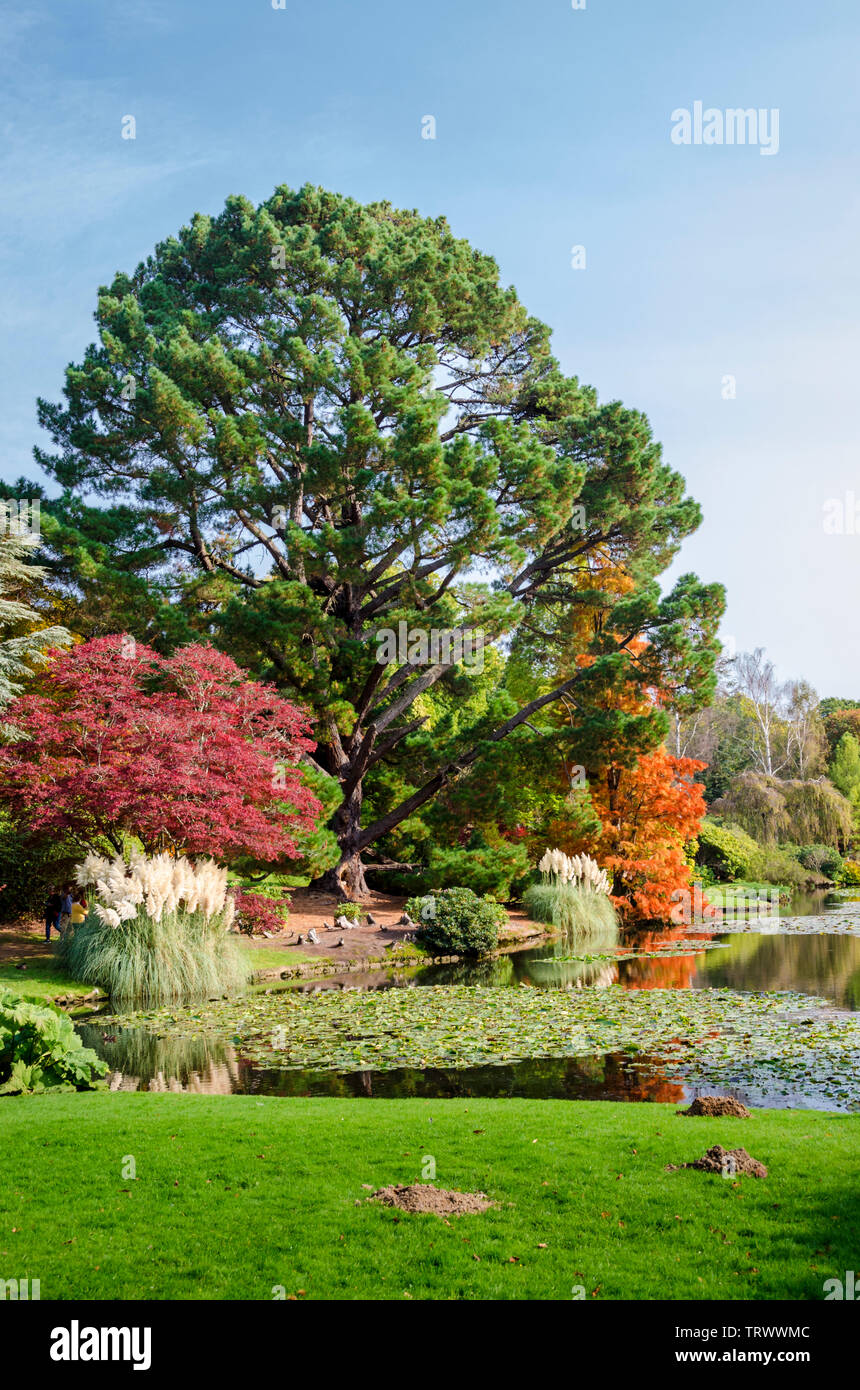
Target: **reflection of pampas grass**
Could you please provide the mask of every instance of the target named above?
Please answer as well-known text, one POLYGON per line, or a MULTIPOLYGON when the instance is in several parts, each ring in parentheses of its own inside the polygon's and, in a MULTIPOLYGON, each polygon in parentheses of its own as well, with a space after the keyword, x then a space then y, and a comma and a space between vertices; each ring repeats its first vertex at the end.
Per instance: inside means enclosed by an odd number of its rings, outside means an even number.
POLYGON ((77 1030, 87 1046, 93 1048, 112 1070, 140 1078, 144 1083, 159 1074, 186 1082, 194 1073, 203 1074, 213 1065, 224 1065, 228 1060, 228 1047, 221 1040, 203 1037, 163 1039, 141 1028, 110 1027, 116 1039, 113 1043, 104 1041, 105 1025, 79 1023, 77 1030))
POLYGON ((137 854, 128 863, 121 857, 110 860, 89 854, 75 874, 80 887, 94 887, 97 899, 85 923, 66 931, 60 945, 61 956, 74 978, 103 987, 115 999, 150 1004, 167 1000, 234 992, 246 985, 248 973, 234 938, 227 935, 236 909, 231 896, 227 894, 227 872, 208 859, 195 864, 163 854, 148 858, 137 854))

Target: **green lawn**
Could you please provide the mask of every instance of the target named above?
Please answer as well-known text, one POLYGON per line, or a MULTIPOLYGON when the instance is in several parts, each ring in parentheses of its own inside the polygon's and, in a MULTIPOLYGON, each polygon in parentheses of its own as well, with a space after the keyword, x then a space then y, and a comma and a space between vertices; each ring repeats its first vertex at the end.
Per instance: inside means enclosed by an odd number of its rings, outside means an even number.
POLYGON ((251 947, 242 942, 240 946, 251 971, 274 969, 291 969, 297 965, 315 960, 322 964, 326 963, 316 956, 293 949, 289 951, 282 947, 251 947))
POLYGON ((860 1201, 856 1181, 860 1117, 819 1112, 759 1112, 747 1121, 678 1118, 670 1106, 589 1102, 288 1099, 153 1093, 99 1093, 0 1100, 4 1149, 15 1158, 0 1169, 0 1277, 39 1278, 42 1298, 271 1299, 275 1285, 309 1298, 570 1299, 575 1285, 600 1299, 823 1298, 822 1281, 856 1267, 860 1201), (484 1191, 502 1204, 498 1210, 445 1222, 366 1204, 367 1187, 420 1180, 426 1154, 435 1158, 438 1186, 484 1191), (745 1147, 771 1169, 768 1179, 729 1180, 692 1171, 665 1172, 665 1163, 691 1161, 714 1142, 745 1147), (136 1163, 136 1180, 122 1176, 130 1155, 136 1163))
MULTIPOLYGON (((56 957, 46 950, 33 955, 21 955, 17 960, 0 963, 0 987, 7 987, 25 996, 49 1000, 66 995, 86 995, 92 991, 93 985, 70 979, 56 957), (18 962, 26 966, 23 970, 18 968, 18 962)), ((270 947, 253 948, 240 941, 240 949, 248 964, 249 972, 280 967, 284 969, 315 959, 312 955, 295 951, 288 953, 282 948, 270 947)))
POLYGON ((16 964, 8 962, 0 963, 0 987, 6 987, 22 995, 49 1000, 66 995, 87 995, 94 989, 92 985, 70 979, 56 957, 47 952, 21 957, 21 962, 26 968, 22 970, 17 968, 16 964))

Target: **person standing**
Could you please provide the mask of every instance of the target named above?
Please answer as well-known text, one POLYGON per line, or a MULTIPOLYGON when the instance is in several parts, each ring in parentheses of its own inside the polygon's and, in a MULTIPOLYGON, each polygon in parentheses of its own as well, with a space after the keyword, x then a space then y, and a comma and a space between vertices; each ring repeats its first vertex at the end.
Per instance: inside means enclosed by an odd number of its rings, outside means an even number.
POLYGON ((63 891, 61 899, 61 907, 58 924, 58 928, 61 935, 70 924, 73 906, 72 885, 67 884, 63 891))
POLYGON ((50 942, 52 929, 60 931, 59 923, 63 900, 60 892, 55 885, 52 889, 46 904, 45 915, 45 940, 50 942))
POLYGON ((81 924, 85 921, 88 914, 88 901, 85 893, 82 889, 74 898, 71 911, 71 925, 76 926, 81 924))

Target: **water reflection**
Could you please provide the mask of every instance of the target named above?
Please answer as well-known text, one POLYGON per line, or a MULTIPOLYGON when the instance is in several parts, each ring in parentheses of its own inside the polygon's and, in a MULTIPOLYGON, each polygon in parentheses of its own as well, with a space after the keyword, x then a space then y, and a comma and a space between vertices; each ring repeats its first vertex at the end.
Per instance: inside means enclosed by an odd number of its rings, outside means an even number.
POLYGON ((682 1066, 666 1067, 657 1056, 611 1053, 560 1059, 544 1058, 506 1064, 440 1069, 399 1068, 388 1071, 343 1072, 265 1068, 237 1057, 231 1043, 212 1038, 166 1040, 131 1027, 108 1034, 94 1024, 79 1024, 83 1040, 108 1061, 110 1090, 296 1097, 367 1098, 385 1099, 506 1098, 685 1103, 701 1094, 732 1095, 750 1106, 838 1109, 829 1095, 819 1094, 808 1084, 795 1091, 783 1075, 777 1085, 732 1084, 723 1073, 699 1073, 695 1084, 684 1078, 682 1066))
POLYGON ((94 1048, 108 1064, 110 1090, 294 1096, 404 1098, 499 1097, 681 1101, 687 1093, 682 1083, 666 1079, 653 1059, 638 1057, 635 1063, 624 1053, 561 1059, 538 1059, 512 1064, 443 1069, 402 1068, 383 1072, 342 1072, 264 1068, 238 1058, 231 1043, 213 1038, 161 1039, 139 1028, 118 1028, 111 1034, 93 1023, 77 1025, 85 1045, 94 1048), (646 1066, 653 1074, 641 1074, 646 1066))
MULTIPOLYGON (((89 1021, 77 1024, 83 1040, 109 1063, 111 1089, 292 1096, 392 1097, 504 1097, 682 1102, 700 1094, 733 1094, 751 1106, 833 1106, 826 1096, 810 1099, 810 1090, 795 1093, 783 1078, 772 1088, 734 1090, 723 1076, 702 1074, 694 1088, 674 1068, 667 1072, 658 1058, 615 1054, 563 1059, 541 1059, 497 1066, 345 1073, 266 1069, 239 1059, 230 1040, 205 1037, 171 1040, 137 1029, 89 1021)), ((789 991, 818 996, 849 1010, 860 1009, 860 936, 826 934, 826 916, 845 912, 845 902, 824 904, 822 894, 793 901, 790 914, 809 923, 808 935, 782 935, 743 931, 720 935, 709 931, 692 934, 682 927, 652 932, 627 930, 571 939, 560 938, 483 961, 415 968, 397 973, 371 972, 285 986, 302 990, 415 987, 452 984, 575 990, 595 989, 617 984, 630 990, 725 988, 741 991, 789 991)))
POLYGON ((797 896, 790 905, 791 918, 802 918, 811 928, 805 935, 742 931, 725 933, 676 927, 657 930, 627 929, 610 938, 603 934, 572 940, 561 938, 490 961, 424 968, 413 977, 417 984, 440 985, 451 983, 571 989, 596 988, 617 984, 628 989, 692 989, 728 987, 741 991, 791 991, 818 996, 849 1010, 860 1009, 860 936, 826 933, 827 919, 835 923, 845 914, 845 902, 822 893, 797 896))
POLYGON ((860 1008, 860 938, 855 936, 818 934, 805 936, 740 934, 724 938, 728 943, 727 949, 696 957, 692 988, 709 987, 756 991, 791 991, 823 997, 853 1012, 860 1008))
POLYGON ((242 1064, 237 1060, 233 1046, 218 1039, 198 1037, 194 1038, 164 1039, 139 1028, 113 1028, 110 1032, 96 1023, 77 1023, 77 1029, 85 1045, 94 1049, 108 1064, 110 1070, 108 1083, 111 1091, 184 1091, 208 1094, 230 1094, 242 1089, 241 1080, 242 1064))

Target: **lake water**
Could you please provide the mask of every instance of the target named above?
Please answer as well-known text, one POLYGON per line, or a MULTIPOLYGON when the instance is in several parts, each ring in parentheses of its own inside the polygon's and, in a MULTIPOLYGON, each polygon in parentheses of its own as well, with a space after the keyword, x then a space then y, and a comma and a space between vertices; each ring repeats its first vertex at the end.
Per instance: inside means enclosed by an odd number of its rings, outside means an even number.
MULTIPOLYGON (((732 930, 622 931, 619 935, 574 942, 554 940, 484 961, 360 975, 352 974, 286 987, 310 994, 321 990, 414 988, 452 984, 594 991, 614 985, 629 990, 696 990, 721 987, 739 991, 791 991, 820 998, 840 1012, 860 1009, 860 933, 860 903, 814 896, 795 899, 777 922, 734 922, 732 930)), ((738 1086, 726 1085, 726 1073, 689 1085, 677 1071, 664 1070, 657 1058, 606 1053, 588 1057, 538 1059, 506 1065, 343 1072, 279 1069, 247 1063, 228 1039, 199 1038, 170 1041, 140 1029, 112 1024, 110 1033, 96 1020, 78 1025, 84 1040, 110 1063, 112 1089, 183 1090, 206 1093, 399 1097, 512 1096, 534 1098, 683 1101, 702 1094, 732 1094, 752 1105, 787 1106, 831 1105, 806 1075, 801 1089, 765 1080, 758 1086, 747 1075, 738 1086)))

